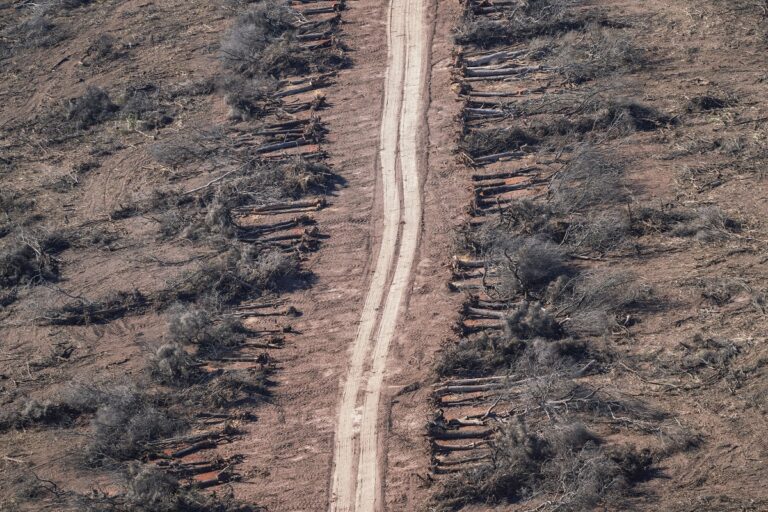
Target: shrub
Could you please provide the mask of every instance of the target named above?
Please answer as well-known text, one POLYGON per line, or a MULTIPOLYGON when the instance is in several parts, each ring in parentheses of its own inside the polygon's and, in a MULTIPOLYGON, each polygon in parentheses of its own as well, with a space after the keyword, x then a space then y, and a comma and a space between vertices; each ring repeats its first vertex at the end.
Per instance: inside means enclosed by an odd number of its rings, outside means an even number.
POLYGON ((277 81, 271 77, 258 77, 246 78, 238 76, 231 76, 224 79, 223 88, 226 92, 225 100, 230 109, 229 118, 233 120, 246 121, 262 117, 269 112, 269 108, 273 103, 272 96, 277 90, 277 81))
POLYGON ((47 234, 35 235, 21 234, 12 246, 0 252, 0 288, 12 287, 25 284, 32 284, 44 281, 56 281, 59 276, 59 263, 55 255, 69 247, 69 241, 61 235, 47 234))
POLYGON ((232 491, 222 490, 210 495, 202 494, 192 486, 182 486, 178 480, 164 471, 143 464, 133 463, 127 467, 127 491, 125 495, 125 504, 113 510, 117 512, 254 512, 266 510, 259 507, 254 507, 238 502, 234 497, 232 491))
POLYGON ((206 263, 200 270, 184 274, 163 296, 161 301, 166 303, 175 301, 193 302, 199 299, 209 303, 216 308, 236 303, 247 298, 255 298, 270 290, 275 291, 299 277, 298 261, 295 256, 277 251, 251 246, 236 246, 213 262, 206 263))
POLYGON ((101 465, 116 461, 123 461, 138 458, 149 449, 149 443, 178 432, 186 426, 181 419, 174 416, 154 398, 132 386, 122 385, 109 390, 97 408, 95 416, 91 422, 91 434, 85 453, 87 462, 92 465, 101 465))
POLYGON ((129 292, 125 291, 114 292, 97 301, 90 301, 86 299, 79 299, 75 302, 71 302, 59 308, 46 310, 38 320, 43 324, 54 325, 84 325, 104 323, 123 317, 128 313, 142 311, 149 306, 149 301, 138 289, 129 292))
POLYGON ((698 209, 689 221, 677 226, 672 232, 673 235, 683 237, 691 237, 703 243, 721 241, 728 238, 732 232, 736 232, 740 230, 740 224, 727 216, 722 210, 715 206, 709 206, 698 209))
POLYGON ((222 41, 221 49, 224 62, 238 73, 251 77, 256 76, 278 75, 296 68, 295 56, 298 52, 296 44, 291 38, 298 15, 287 3, 277 0, 260 3, 253 6, 245 13, 238 17, 233 26, 222 41))
POLYGON ((546 427, 541 434, 529 433, 521 419, 515 424, 506 424, 490 445, 491 456, 480 464, 463 470, 445 481, 435 495, 438 504, 448 510, 455 510, 472 503, 494 504, 506 501, 516 501, 547 493, 559 495, 558 510, 577 511, 593 509, 598 503, 618 504, 634 483, 645 478, 653 464, 649 451, 639 452, 630 446, 614 447, 602 447, 599 438, 577 423, 546 427))
POLYGON ((622 211, 610 210, 591 215, 570 224, 563 242, 570 248, 597 252, 602 254, 620 247, 630 234, 630 222, 622 211))
POLYGON ((112 102, 108 94, 101 88, 94 86, 89 86, 83 96, 70 101, 67 113, 67 119, 78 129, 86 129, 92 126, 112 118, 120 108, 112 102))
POLYGON ((492 128, 488 129, 478 129, 469 131, 463 138, 461 147, 469 154, 473 157, 477 157, 504 152, 518 150, 525 146, 534 146, 539 142, 537 138, 524 130, 517 128, 492 128))
POLYGON ((511 8, 498 19, 489 19, 483 16, 467 15, 462 21, 455 31, 454 39, 457 44, 471 44, 482 47, 487 47, 496 44, 506 44, 547 34, 551 34, 565 30, 581 27, 585 22, 573 16, 568 8, 576 0, 535 0, 522 3, 511 8))
POLYGON ((538 302, 532 302, 524 301, 509 313, 506 319, 505 330, 506 335, 511 338, 514 337, 521 339, 530 339, 536 337, 541 337, 551 339, 556 339, 561 337, 563 333, 562 328, 553 315, 542 307, 538 302))
POLYGON ((596 149, 589 146, 583 146, 576 151, 572 158, 558 174, 552 179, 550 193, 550 203, 554 211, 564 214, 581 211, 593 207, 614 204, 626 201, 627 197, 623 181, 624 167, 609 156, 605 151, 596 149))
POLYGON ((510 297, 519 291, 526 292, 534 292, 542 290, 553 280, 570 272, 562 248, 548 241, 533 237, 499 242, 493 251, 493 255, 500 265, 500 279, 497 288, 503 296, 510 297), (499 253, 503 254, 503 261, 501 256, 495 256, 499 253))
POLYGON ((103 61, 117 59, 120 55, 116 49, 116 39, 112 36, 108 34, 100 34, 94 41, 89 49, 89 51, 93 53, 95 58, 103 61))
POLYGON ((617 72, 635 71, 642 68, 646 63, 647 59, 643 50, 634 46, 631 39, 620 35, 613 29, 602 28, 595 25, 589 25, 582 31, 569 33, 562 38, 560 47, 553 60, 559 71, 571 83, 581 83, 617 72))
POLYGON ((620 271, 590 271, 582 274, 563 284, 561 291, 549 291, 554 295, 553 300, 558 304, 559 314, 568 314, 568 319, 562 323, 567 332, 576 335, 596 335, 603 334, 618 326, 617 318, 647 305, 651 297, 651 292, 649 288, 638 285, 635 277, 632 273, 620 271))
POLYGON ((209 383, 202 391, 205 395, 203 401, 210 404, 214 407, 223 408, 234 406, 246 401, 262 400, 269 395, 266 373, 262 370, 252 369, 228 370, 209 383))
POLYGON ((229 351, 243 343, 248 333, 236 319, 229 317, 215 324, 210 313, 203 309, 177 304, 171 309, 168 326, 169 336, 174 343, 181 344, 192 344, 198 346, 198 354, 207 356, 216 355, 229 351))
POLYGON ((184 386, 192 384, 201 380, 202 376, 200 366, 184 349, 179 343, 168 343, 160 346, 150 358, 149 367, 150 373, 154 380, 162 384, 177 386, 184 386))
POLYGON ((442 377, 451 376, 467 376, 486 375, 495 371, 510 368, 513 363, 525 349, 526 344, 516 339, 492 336, 485 333, 473 339, 463 339, 456 343, 447 343, 439 354, 435 367, 437 374, 442 377))

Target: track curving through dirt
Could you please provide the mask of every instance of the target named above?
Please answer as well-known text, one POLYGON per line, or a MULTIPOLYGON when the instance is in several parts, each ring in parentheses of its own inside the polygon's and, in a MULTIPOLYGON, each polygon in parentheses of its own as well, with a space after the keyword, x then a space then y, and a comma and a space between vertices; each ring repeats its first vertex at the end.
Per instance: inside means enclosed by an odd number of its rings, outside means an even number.
POLYGON ((356 337, 353 343, 348 373, 343 387, 336 430, 330 504, 331 512, 373 511, 382 509, 379 441, 379 408, 388 352, 398 324, 399 313, 409 290, 411 273, 418 245, 422 212, 419 178, 419 168, 426 146, 422 139, 425 132, 426 86, 429 50, 426 14, 429 5, 427 0, 390 0, 387 24, 388 58, 380 136, 379 157, 380 180, 383 199, 383 224, 379 250, 363 308, 356 337))

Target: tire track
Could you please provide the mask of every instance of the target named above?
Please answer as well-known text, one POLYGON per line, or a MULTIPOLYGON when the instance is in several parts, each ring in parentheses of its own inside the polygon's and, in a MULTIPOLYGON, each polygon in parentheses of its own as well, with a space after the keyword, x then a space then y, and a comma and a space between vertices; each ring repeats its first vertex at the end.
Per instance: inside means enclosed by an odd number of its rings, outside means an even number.
POLYGON ((336 512, 377 510, 381 508, 381 489, 378 446, 378 409, 389 347, 394 335, 401 306, 407 293, 418 242, 422 215, 418 167, 420 160, 419 136, 424 125, 423 109, 428 47, 426 43, 425 17, 427 5, 423 0, 390 0, 387 25, 388 57, 380 137, 380 162, 384 219, 381 244, 361 316, 340 404, 334 450, 334 463, 331 489, 330 510, 336 512), (361 410, 358 406, 361 389, 365 389, 361 410))

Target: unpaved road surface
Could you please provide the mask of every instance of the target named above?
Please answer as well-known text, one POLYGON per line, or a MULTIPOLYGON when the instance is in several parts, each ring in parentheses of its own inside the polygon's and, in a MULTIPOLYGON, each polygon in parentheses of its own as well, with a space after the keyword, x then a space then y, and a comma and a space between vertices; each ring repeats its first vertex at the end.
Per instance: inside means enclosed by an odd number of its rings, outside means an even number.
POLYGON ((382 508, 378 428, 378 414, 388 350, 395 333, 401 308, 408 291, 419 238, 422 209, 419 184, 419 168, 425 146, 423 142, 426 81, 429 46, 425 26, 428 3, 423 0, 390 0, 387 23, 388 55, 380 140, 380 184, 383 196, 383 223, 380 246, 352 349, 348 372, 342 393, 335 439, 330 511, 370 511, 382 508))

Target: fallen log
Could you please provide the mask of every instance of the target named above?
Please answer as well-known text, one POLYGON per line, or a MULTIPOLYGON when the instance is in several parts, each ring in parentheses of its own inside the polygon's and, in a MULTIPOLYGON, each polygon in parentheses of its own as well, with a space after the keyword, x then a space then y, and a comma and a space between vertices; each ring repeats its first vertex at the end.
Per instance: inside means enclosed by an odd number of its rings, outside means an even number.
POLYGON ((176 458, 182 458, 186 456, 197 452, 203 450, 215 448, 218 444, 214 441, 210 440, 206 440, 194 444, 186 448, 177 451, 171 454, 171 457, 176 458))
POLYGON ((330 85, 330 81, 326 80, 319 80, 308 83, 310 84, 302 86, 279 91, 272 96, 277 98, 281 98, 306 92, 321 88, 326 87, 330 85))
POLYGON ((201 489, 207 488, 226 483, 230 480, 231 476, 231 472, 227 470, 224 470, 214 477, 210 479, 207 479, 194 482, 194 486, 201 489))
MULTIPOLYGON (((463 385, 472 385, 491 382, 505 382, 510 380, 511 376, 505 375, 501 376, 495 376, 459 379, 455 379, 432 385, 435 387, 462 386, 463 385)), ((529 379, 522 379, 524 380, 514 381, 517 383, 523 383, 529 379)))
POLYGON ((484 439, 489 437, 493 434, 493 429, 483 429, 485 430, 466 432, 445 430, 447 431, 433 431, 431 434, 434 439, 443 440, 479 439, 484 439))
POLYGON ((479 290, 484 290, 484 285, 479 283, 467 283, 459 281, 452 281, 448 283, 448 289, 455 292, 460 291, 465 291, 469 292, 479 290))
POLYGON ((450 445, 440 444, 435 441, 432 442, 432 447, 434 451, 442 453, 448 453, 456 451, 474 451, 472 450, 487 448, 489 441, 478 441, 466 444, 458 445, 450 445))
POLYGON ((447 386, 440 388, 434 390, 433 394, 439 397, 454 394, 463 394, 481 392, 495 390, 505 387, 504 383, 500 382, 491 382, 486 384, 469 385, 451 386, 447 386))
POLYGON ((436 464, 440 466, 457 466, 479 461, 491 459, 489 454, 483 454, 485 455, 480 455, 453 460, 440 459, 436 458, 435 459, 436 464))
POLYGON ((514 191, 523 190, 527 189, 539 184, 544 183, 544 181, 531 179, 517 184, 507 184, 492 186, 479 185, 475 187, 475 193, 477 196, 484 197, 492 196, 514 191))
POLYGON ((540 66, 515 67, 511 68, 464 68, 464 76, 475 78, 488 78, 503 77, 515 75, 527 74, 532 72, 547 71, 551 69, 547 67, 538 65, 540 66))
POLYGON ((481 318, 488 319, 502 319, 506 318, 507 314, 505 312, 496 310, 484 309, 472 307, 465 307, 465 314, 470 315, 481 318))
POLYGON ((491 54, 464 61, 464 65, 468 67, 479 67, 490 63, 503 61, 512 59, 526 54, 530 50, 524 49, 526 50, 508 51, 502 51, 491 53, 491 54))
POLYGON ((301 14, 305 16, 338 12, 343 8, 341 3, 336 3, 331 6, 314 8, 310 8, 301 10, 296 10, 301 14))
POLYGON ((498 161, 505 159, 521 158, 527 156, 528 153, 522 151, 508 151, 510 152, 505 152, 494 154, 478 157, 471 157, 472 162, 476 165, 481 165, 498 161))
POLYGON ((280 143, 270 144, 254 149, 253 151, 258 154, 262 153, 266 153, 276 151, 283 149, 299 147, 305 145, 311 144, 312 142, 305 139, 301 139, 297 140, 285 142, 280 143))
POLYGON ((288 202, 277 202, 264 205, 251 205, 239 207, 235 210, 246 209, 254 213, 262 213, 283 210, 291 210, 297 208, 312 207, 318 209, 323 208, 326 204, 324 197, 312 199, 288 202))

